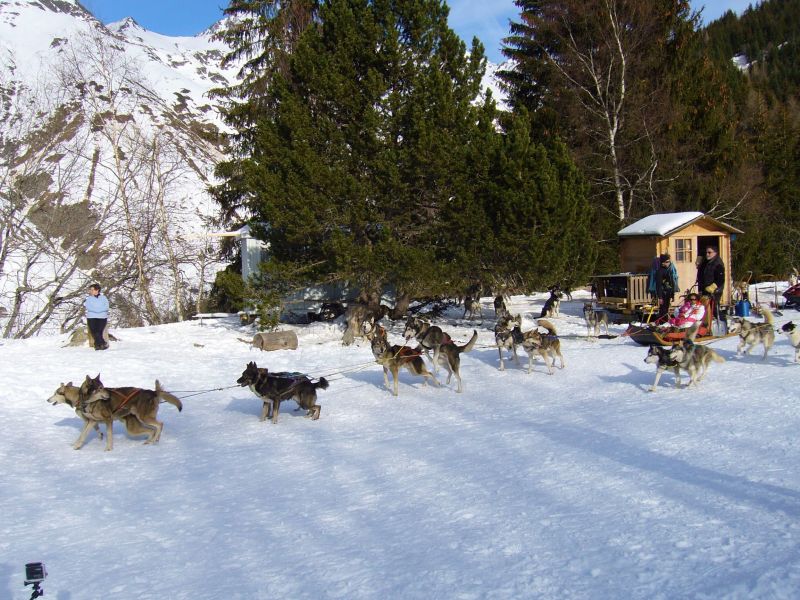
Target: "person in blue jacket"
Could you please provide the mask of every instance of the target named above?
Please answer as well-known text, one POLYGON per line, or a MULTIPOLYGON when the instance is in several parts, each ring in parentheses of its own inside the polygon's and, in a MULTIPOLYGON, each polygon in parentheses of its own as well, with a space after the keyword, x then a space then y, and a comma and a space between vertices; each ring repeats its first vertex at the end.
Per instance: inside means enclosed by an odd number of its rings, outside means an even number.
POLYGON ((84 299, 84 304, 89 332, 94 342, 94 346, 95 350, 104 350, 109 347, 104 338, 103 333, 107 324, 109 305, 107 297, 101 294, 101 288, 99 284, 95 283, 89 287, 89 295, 84 299))
POLYGON ((658 318, 665 320, 669 313, 669 310, 675 294, 679 290, 678 283, 678 277, 676 267, 672 262, 670 254, 662 254, 653 261, 649 278, 648 290, 651 295, 658 303, 658 318))

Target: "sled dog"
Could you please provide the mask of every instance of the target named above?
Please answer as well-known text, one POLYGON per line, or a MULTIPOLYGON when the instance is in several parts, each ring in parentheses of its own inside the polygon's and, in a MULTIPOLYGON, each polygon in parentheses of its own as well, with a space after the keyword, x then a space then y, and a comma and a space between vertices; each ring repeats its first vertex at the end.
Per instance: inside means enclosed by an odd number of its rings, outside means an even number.
POLYGON ((372 335, 371 348, 376 361, 383 367, 384 382, 386 389, 390 389, 388 373, 391 372, 393 380, 393 395, 398 397, 398 382, 400 369, 404 368, 409 372, 414 375, 423 377, 426 384, 428 379, 438 386, 440 385, 434 375, 428 371, 422 358, 422 350, 403 346, 389 344, 386 331, 383 327, 377 325, 372 335))
POLYGON ((464 300, 464 304, 465 308, 463 319, 467 319, 469 314, 469 320, 473 320, 476 316, 482 320, 482 308, 480 302, 478 298, 473 296, 467 295, 464 300))
POLYGON ((249 386, 252 392, 262 399, 263 406, 259 421, 264 421, 271 418, 273 424, 277 423, 280 409, 280 403, 284 400, 291 399, 295 401, 299 407, 307 411, 306 416, 316 421, 320 415, 321 407, 316 404, 317 396, 316 389, 326 389, 330 386, 325 378, 320 378, 317 383, 313 383, 306 375, 291 373, 271 373, 265 368, 258 368, 255 362, 249 362, 237 382, 242 387, 249 386))
MULTIPOLYGON (((669 355, 670 359, 676 363, 680 369, 688 372, 690 378, 689 387, 703 379, 711 362, 724 363, 725 359, 723 358, 712 349, 706 346, 689 343, 680 342, 671 348, 669 355)), ((678 373, 676 386, 680 388, 680 378, 678 373)))
POLYGON ((346 326, 342 341, 342 345, 350 345, 354 342, 356 337, 366 338, 377 322, 387 315, 390 309, 386 306, 382 304, 377 307, 373 307, 366 304, 358 303, 354 303, 347 307, 344 314, 344 319, 346 326))
POLYGON ((541 319, 537 321, 537 327, 523 334, 522 346, 529 358, 528 373, 532 372, 534 355, 538 353, 543 359, 548 370, 548 373, 552 375, 556 356, 560 359, 560 367, 562 370, 565 366, 564 359, 560 349, 560 341, 557 335, 556 328, 548 321, 541 319), (539 332, 539 327, 545 328, 546 333, 539 332), (548 363, 548 356, 550 360, 548 363))
POLYGON ((407 320, 403 336, 409 341, 412 337, 416 339, 423 351, 427 352, 433 350, 433 372, 436 373, 439 362, 439 357, 441 346, 451 341, 451 337, 438 326, 432 325, 428 322, 416 317, 412 317, 407 320))
POLYGON ((764 352, 762 360, 766 360, 768 352, 773 345, 775 340, 775 336, 774 325, 772 315, 769 310, 765 310, 764 315, 765 321, 762 323, 754 323, 743 318, 734 316, 733 320, 738 331, 740 339, 737 349, 737 355, 745 354, 749 354, 752 349, 759 344, 763 344, 764 352))
POLYGON ((795 363, 800 361, 800 329, 790 321, 784 324, 781 329, 782 333, 786 335, 790 343, 793 347, 795 351, 794 359, 795 363))
POLYGON ((503 295, 499 295, 494 298, 493 304, 495 311, 496 319, 498 322, 505 317, 510 316, 510 312, 507 307, 507 304, 503 295))
POLYGON ((517 346, 522 344, 524 338, 520 327, 521 321, 520 314, 513 318, 508 313, 501 318, 497 322, 494 329, 496 345, 498 349, 500 364, 499 370, 505 370, 503 358, 503 349, 509 350, 516 365, 520 365, 519 360, 516 350, 517 346))
POLYGON ((595 337, 599 337, 601 325, 605 328, 606 335, 609 335, 609 319, 608 312, 604 310, 598 310, 590 303, 584 303, 583 312, 587 327, 587 337, 591 337, 593 332, 595 337))
POLYGON ((473 330, 473 334, 469 341, 461 347, 451 340, 440 347, 439 360, 440 364, 445 367, 448 373, 446 384, 449 384, 453 375, 455 375, 457 382, 457 392, 461 393, 463 389, 460 371, 460 354, 471 351, 474 346, 478 337, 477 330, 473 330))
POLYGON ((656 390, 659 381, 664 371, 671 370, 675 375, 677 386, 680 387, 680 367, 678 363, 670 357, 671 348, 653 344, 651 344, 644 360, 645 363, 657 365, 656 377, 652 385, 648 390, 652 392, 656 390))
MULTIPOLYGON (((156 380, 154 390, 131 387, 104 387, 99 376, 92 378, 87 375, 80 389, 80 401, 77 407, 73 407, 85 422, 85 427, 73 446, 76 450, 82 447, 91 428, 98 423, 106 423, 106 451, 113 450, 113 421, 118 420, 124 423, 127 431, 132 435, 148 434, 148 439, 143 443, 148 444, 157 443, 160 439, 164 424, 156 419, 160 402, 167 402, 182 410, 182 404, 178 398, 162 389, 160 383, 156 380)), ((64 403, 69 404, 67 396, 56 393, 49 401, 53 404, 64 403)))
MULTIPOLYGON (((84 426, 90 426, 96 431, 100 440, 105 437, 99 426, 99 422, 90 420, 83 412, 84 405, 90 404, 98 400, 108 400, 110 396, 105 388, 94 388, 95 379, 88 376, 80 386, 75 386, 70 382, 61 384, 47 401, 52 405, 65 404, 73 408, 75 412, 84 422, 84 426)), ((143 424, 133 415, 129 415, 120 420, 124 423, 128 435, 135 436, 145 434, 149 435, 152 431, 150 427, 143 424)))
POLYGON ((96 390, 89 387, 92 380, 87 375, 87 379, 83 382, 81 386, 74 386, 72 382, 65 383, 61 383, 54 393, 46 401, 52 405, 66 404, 75 410, 76 415, 80 417, 84 422, 84 426, 88 425, 94 428, 101 440, 103 439, 104 435, 100 429, 98 422, 93 422, 83 415, 81 409, 84 399, 90 402, 100 399, 108 399, 108 393, 103 388, 96 390))
POLYGON ((550 289, 550 295, 543 307, 539 316, 541 318, 546 318, 558 317, 560 313, 561 291, 556 287, 550 289))

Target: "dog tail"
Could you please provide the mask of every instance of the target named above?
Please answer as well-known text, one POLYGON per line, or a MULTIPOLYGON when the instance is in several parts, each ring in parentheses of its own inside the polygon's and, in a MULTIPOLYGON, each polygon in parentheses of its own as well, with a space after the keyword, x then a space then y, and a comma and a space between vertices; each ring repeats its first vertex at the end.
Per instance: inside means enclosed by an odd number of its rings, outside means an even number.
POLYGON ((550 335, 557 336, 557 331, 555 326, 549 321, 545 319, 537 319, 537 325, 547 330, 550 335))
POLYGON ((765 323, 769 325, 771 327, 774 323, 772 314, 771 310, 767 309, 765 310, 764 311, 764 315, 765 323))
POLYGON ((329 385, 328 381, 323 377, 321 378, 320 378, 318 382, 314 384, 313 385, 315 389, 324 389, 322 390, 328 389, 329 385))
POLYGON ((685 339, 693 343, 694 343, 700 327, 700 321, 694 323, 687 329, 685 339))
POLYGON ((713 361, 718 363, 722 363, 726 362, 724 358, 714 351, 712 350, 711 349, 709 353, 713 361))
POLYGON ((165 391, 161 386, 157 379, 155 383, 155 388, 156 396, 159 398, 160 402, 167 402, 173 405, 180 411, 182 411, 182 404, 180 400, 175 396, 170 393, 165 391))
POLYGON ((457 346, 459 353, 470 352, 474 346, 476 342, 478 337, 477 330, 473 330, 473 334, 471 338, 465 345, 461 346, 457 346))

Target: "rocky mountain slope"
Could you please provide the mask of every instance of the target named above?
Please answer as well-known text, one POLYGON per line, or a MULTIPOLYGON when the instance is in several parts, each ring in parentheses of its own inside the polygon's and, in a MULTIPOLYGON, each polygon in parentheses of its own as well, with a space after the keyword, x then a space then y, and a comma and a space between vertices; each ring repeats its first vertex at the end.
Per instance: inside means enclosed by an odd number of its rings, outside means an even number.
POLYGON ((0 276, 0 328, 6 338, 35 333, 47 320, 49 327, 69 328, 78 316, 80 294, 89 279, 99 279, 118 300, 119 318, 131 324, 163 321, 189 310, 214 272, 213 253, 202 233, 214 228, 215 208, 206 190, 217 162, 226 154, 222 121, 208 90, 234 82, 237 69, 219 67, 226 47, 211 40, 211 30, 193 37, 168 37, 145 30, 130 19, 105 26, 74 0, 0 0, 0 118, 4 124, 0 139, 0 276))

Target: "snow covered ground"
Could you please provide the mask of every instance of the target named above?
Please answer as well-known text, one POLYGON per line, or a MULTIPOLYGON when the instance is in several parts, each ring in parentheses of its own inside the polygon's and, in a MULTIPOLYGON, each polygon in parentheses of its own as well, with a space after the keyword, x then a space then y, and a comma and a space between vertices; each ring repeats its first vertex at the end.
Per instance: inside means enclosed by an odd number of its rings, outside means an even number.
MULTIPOLYGON (((657 392, 647 393, 655 368, 642 362, 647 350, 624 337, 586 341, 579 295, 556 319, 567 367, 548 376, 540 359, 531 375, 512 363, 501 373, 493 340, 493 310, 487 297, 477 347, 462 359, 465 392, 429 386, 403 372, 398 399, 383 388, 382 368, 374 364, 368 344, 342 348, 340 328, 329 323, 295 327, 301 344, 296 351, 260 352, 237 340, 253 333, 231 321, 205 321, 113 332, 121 339, 106 352, 62 347, 66 337, 43 337, 0 344, 0 458, 2 465, 0 540, 0 598, 28 599, 31 588, 23 588, 25 562, 43 561, 49 573, 42 588, 58 600, 157 598, 214 599, 418 598, 422 599, 797 598, 800 587, 800 410, 797 393, 800 371, 786 338, 780 334, 768 359, 735 356, 736 338, 713 344, 728 362, 714 365, 697 389, 674 389, 672 375, 665 375, 657 392), (155 379, 184 399, 182 414, 166 403, 159 413, 166 426, 159 445, 144 446, 115 425, 115 449, 109 453, 93 433, 81 451, 71 449, 82 423, 69 408, 45 403, 59 383, 100 373, 106 385, 152 387, 155 379), (257 421, 262 405, 248 389, 232 387, 249 359, 269 368, 330 376, 331 388, 320 392, 321 420, 310 422, 285 401, 278 425, 257 421), (192 396, 192 391, 228 388, 192 396)), ((514 297, 511 308, 531 327, 545 296, 514 297)), ((459 308, 439 323, 459 341, 467 341, 473 326, 459 321, 459 308)), ((791 309, 775 319, 777 326, 800 315, 791 309)), ((401 323, 392 324, 389 339, 399 344, 401 323)))

